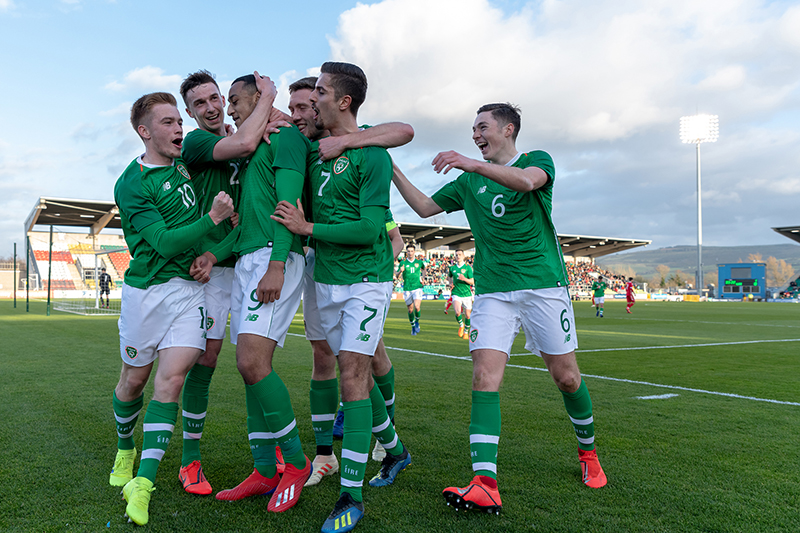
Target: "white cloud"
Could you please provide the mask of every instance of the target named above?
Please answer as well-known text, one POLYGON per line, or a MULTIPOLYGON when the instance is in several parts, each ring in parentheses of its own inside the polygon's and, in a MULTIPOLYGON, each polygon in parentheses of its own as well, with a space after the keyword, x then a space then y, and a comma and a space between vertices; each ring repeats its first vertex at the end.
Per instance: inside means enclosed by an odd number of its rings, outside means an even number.
MULTIPOLYGON (((654 126, 673 122, 684 107, 694 108, 700 97, 703 103, 719 103, 717 93, 736 91, 771 110, 784 103, 796 86, 799 75, 795 72, 786 79, 748 76, 746 66, 736 62, 736 57, 759 63, 759 70, 785 67, 784 59, 770 48, 774 28, 793 26, 794 16, 769 19, 769 11, 754 0, 695 2, 688 0, 657 0, 641 3, 559 1, 549 0, 509 16, 485 0, 386 0, 378 4, 360 5, 340 15, 338 34, 330 39, 333 59, 357 63, 367 72, 371 88, 364 110, 382 117, 403 117, 419 123, 463 124, 479 105, 492 101, 511 101, 522 105, 524 128, 539 135, 575 142, 611 141, 623 139, 654 126)), ((733 102, 721 101, 732 108, 733 102)))
POLYGON ((114 91, 121 91, 131 89, 172 91, 179 86, 182 80, 181 75, 166 75, 161 68, 150 66, 146 66, 141 68, 135 69, 125 74, 122 82, 114 81, 107 84, 104 88, 114 91))
POLYGON ((11 8, 15 7, 14 2, 11 0, 0 0, 0 11, 10 10, 11 8))

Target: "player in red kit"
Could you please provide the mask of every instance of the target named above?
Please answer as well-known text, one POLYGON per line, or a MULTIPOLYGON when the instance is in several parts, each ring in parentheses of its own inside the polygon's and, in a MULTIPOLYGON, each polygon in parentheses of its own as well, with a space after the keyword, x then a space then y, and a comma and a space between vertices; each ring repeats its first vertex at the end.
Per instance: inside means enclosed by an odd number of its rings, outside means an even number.
POLYGON ((631 308, 635 303, 634 286, 632 277, 629 278, 625 285, 627 304, 626 309, 627 313, 631 313, 631 308))

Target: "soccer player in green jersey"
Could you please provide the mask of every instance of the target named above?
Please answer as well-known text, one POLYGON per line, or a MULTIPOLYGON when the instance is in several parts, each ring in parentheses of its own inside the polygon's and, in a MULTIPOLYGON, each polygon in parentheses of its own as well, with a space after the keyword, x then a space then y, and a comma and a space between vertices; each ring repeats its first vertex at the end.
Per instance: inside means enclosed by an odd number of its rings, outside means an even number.
POLYGON ((596 317, 603 317, 604 303, 604 296, 607 286, 606 282, 599 278, 592 282, 591 290, 593 291, 593 296, 596 307, 597 305, 596 317))
MULTIPOLYGON (((398 473, 410 463, 410 455, 397 436, 387 414, 384 399, 370 374, 372 359, 383 331, 383 325, 391 296, 393 265, 392 248, 385 228, 385 214, 388 207, 391 176, 391 159, 384 148, 368 147, 360 150, 347 150, 339 157, 312 165, 309 173, 311 222, 306 222, 301 203, 280 202, 273 216, 296 234, 313 236, 316 246, 315 281, 320 320, 331 349, 338 356, 344 416, 340 496, 322 528, 323 533, 350 531, 363 515, 362 489, 372 431, 388 452, 378 474, 369 481, 370 486, 385 486, 392 483, 398 473)), ((316 111, 315 124, 318 129, 329 131, 333 137, 358 131, 356 112, 366 97, 367 81, 362 69, 352 64, 328 62, 324 64, 311 97, 312 108, 316 111)))
MULTIPOLYGON (((243 175, 238 227, 224 240, 195 261, 195 276, 201 276, 214 264, 236 253, 235 284, 231 314, 231 340, 236 346, 237 366, 246 384, 246 392, 252 399, 247 402, 251 448, 255 437, 260 440, 259 447, 265 456, 255 458, 256 465, 252 473, 237 487, 217 493, 217 499, 233 500, 274 491, 267 508, 271 512, 283 512, 295 505, 311 470, 311 463, 303 452, 288 390, 272 365, 275 348, 283 343, 300 302, 304 261, 300 238, 269 218, 279 200, 296 202, 302 194, 310 143, 293 125, 270 135, 270 144, 262 141, 247 162, 243 175), (275 454, 275 444, 279 445, 286 463, 284 474, 278 475, 275 454), (252 432, 254 419, 263 430, 252 432)), ((230 88, 228 113, 239 128, 251 116, 260 98, 255 76, 247 75, 236 79, 230 88)))
POLYGON ((415 255, 415 247, 412 243, 406 246, 406 254, 404 260, 399 264, 398 272, 403 278, 403 291, 405 303, 408 309, 408 315, 412 330, 410 334, 417 335, 420 331, 420 327, 419 323, 421 303, 423 292, 422 273, 427 268, 427 264, 424 260, 418 259, 415 255))
POLYGON ((180 157, 183 138, 182 121, 173 96, 168 93, 151 93, 138 99, 131 109, 131 124, 145 144, 145 153, 130 164, 116 183, 114 193, 126 242, 133 257, 125 274, 119 323, 122 371, 113 395, 113 407, 118 433, 118 451, 109 481, 112 486, 123 486, 123 495, 127 502, 126 513, 133 522, 141 526, 148 522, 150 497, 158 468, 174 429, 178 414, 178 401, 185 377, 206 347, 205 299, 203 289, 188 273, 198 242, 233 213, 233 202, 226 193, 220 192, 211 204, 208 215, 203 216, 193 182, 184 162, 180 157), (132 435, 143 404, 143 390, 150 376, 156 357, 159 361, 154 382, 154 393, 145 413, 143 446, 137 476, 133 479, 133 466, 136 454, 132 435))
MULTIPOLYGON (((324 476, 332 475, 339 471, 339 463, 333 452, 332 442, 335 434, 335 420, 339 427, 343 428, 343 411, 337 411, 338 399, 338 383, 336 377, 336 359, 325 338, 325 333, 321 326, 315 286, 313 279, 315 251, 313 239, 309 239, 306 255, 303 296, 303 307, 305 334, 312 346, 313 362, 310 390, 310 404, 312 420, 317 449, 307 486, 317 485, 324 476)), ((327 130, 317 129, 315 121, 315 113, 310 98, 317 81, 317 77, 305 77, 289 85, 290 96, 289 105, 292 121, 312 143, 312 151, 308 165, 313 166, 321 159, 327 160, 341 155, 344 150, 366 146, 396 147, 408 143, 413 137, 413 127, 402 123, 389 123, 371 127, 364 127, 355 132, 332 137, 327 130)), ((383 396, 390 419, 394 420, 394 370, 381 340, 372 361, 373 377, 383 396)), ((402 237, 387 209, 386 228, 394 249, 399 246, 394 255, 402 248, 402 237)), ((380 462, 386 456, 381 443, 377 441, 371 457, 380 462)))
POLYGON ((456 257, 456 264, 449 267, 448 272, 448 276, 451 280, 451 292, 454 305, 456 319, 459 324, 458 336, 468 340, 471 323, 471 315, 473 303, 473 298, 472 287, 474 283, 472 266, 465 263, 465 255, 463 250, 457 249, 455 253, 456 257))
MULTIPOLYGON (((234 200, 234 208, 238 208, 242 159, 251 155, 261 141, 271 112, 276 90, 271 80, 254 73, 258 90, 262 95, 250 116, 234 134, 228 136, 224 119, 225 97, 221 95, 218 84, 211 73, 201 69, 183 80, 180 90, 188 114, 197 122, 198 128, 186 134, 182 147, 182 156, 188 166, 202 206, 206 206, 219 191, 226 191, 234 200)), ((199 442, 203 432, 209 399, 209 387, 226 332, 226 326, 230 310, 235 260, 230 258, 212 268, 208 281, 203 285, 206 299, 207 329, 206 350, 189 373, 183 392, 183 451, 179 479, 187 492, 202 495, 211 494, 212 488, 205 476, 202 468, 199 442)), ((232 231, 233 225, 227 220, 206 236, 205 248, 219 243, 232 231)))
POLYGON ((521 326, 527 338, 526 348, 541 357, 560 391, 577 436, 579 459, 585 485, 596 488, 605 486, 606 480, 595 451, 592 407, 589 393, 579 371, 575 356, 577 340, 563 259, 551 217, 553 184, 555 172, 551 156, 541 151, 518 153, 515 142, 520 125, 519 109, 509 104, 490 104, 479 108, 473 127, 473 139, 485 161, 471 159, 453 151, 439 153, 432 161, 436 172, 460 169, 462 174, 430 197, 415 188, 400 171, 395 171, 394 181, 404 198, 421 217, 426 218, 445 211, 464 210, 475 238, 476 250, 474 269, 476 293, 470 338, 470 351, 473 361, 473 385, 470 433, 470 448, 475 478, 464 488, 449 487, 442 491, 448 503, 458 508, 472 507, 498 512, 502 506, 496 480, 500 421, 499 389, 514 339, 521 326))

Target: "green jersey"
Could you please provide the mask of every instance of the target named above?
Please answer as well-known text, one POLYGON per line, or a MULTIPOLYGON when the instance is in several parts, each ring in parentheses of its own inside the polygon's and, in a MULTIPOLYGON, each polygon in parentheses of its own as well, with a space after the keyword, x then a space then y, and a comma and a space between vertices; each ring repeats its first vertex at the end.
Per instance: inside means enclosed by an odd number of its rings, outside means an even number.
MULTIPOLYGON (((240 193, 239 171, 242 161, 238 160, 224 161, 216 161, 213 157, 214 147, 223 137, 201 129, 195 129, 187 134, 183 141, 182 150, 182 157, 188 166, 192 177, 194 186, 198 193, 202 213, 210 211, 213 200, 219 192, 223 191, 230 195, 234 203, 234 207, 238 212, 240 193)), ((226 219, 207 235, 203 242, 202 249, 209 249, 223 240, 233 229, 230 219, 226 219)), ((220 267, 235 267, 236 257, 231 257, 218 263, 220 267)))
POLYGON ((473 279, 473 270, 471 265, 465 263, 462 265, 451 265, 448 270, 448 275, 453 279, 453 284, 452 295, 460 297, 468 297, 472 296, 471 286, 467 282, 459 280, 459 275, 463 274, 466 279, 473 279))
MULTIPOLYGON (((183 160, 177 159, 169 166, 147 167, 140 158, 132 161, 115 184, 114 197, 119 210, 122 228, 132 259, 125 273, 125 284, 142 289, 167 282, 176 276, 190 281, 189 268, 198 254, 197 247, 193 247, 173 257, 163 257, 141 234, 142 230, 162 220, 168 230, 191 224, 202 216, 190 175, 183 160)), ((214 226, 212 221, 198 236, 199 239, 214 226)))
POLYGON ((417 259, 410 260, 405 260, 400 263, 399 267, 402 271, 403 281, 403 291, 410 291, 422 288, 421 273, 427 266, 427 262, 417 259))
POLYGON ((262 248, 275 245, 270 260, 285 261, 290 250, 302 255, 303 251, 299 236, 292 234, 281 224, 271 219, 278 202, 284 199, 294 206, 302 193, 305 179, 306 163, 310 145, 308 139, 294 126, 290 126, 270 135, 270 144, 262 142, 248 161, 243 173, 241 202, 239 215, 240 233, 233 250, 241 256, 262 248), (298 173, 296 182, 287 182, 276 180, 276 172, 280 169, 290 170, 298 173), (281 236, 282 231, 290 236, 285 244, 281 236))
POLYGON ((505 165, 519 168, 538 167, 547 173, 548 181, 541 188, 527 192, 513 191, 477 173, 463 173, 455 180, 447 184, 433 195, 434 202, 448 213, 463 209, 469 222, 476 244, 474 271, 476 294, 567 286, 567 281, 562 254, 551 217, 552 205, 552 194, 555 171, 552 159, 545 151, 534 151, 518 155, 505 165))
POLYGON ((593 296, 598 297, 603 297, 605 293, 605 289, 607 288, 607 284, 602 281, 594 281, 592 284, 591 289, 593 292, 593 296))
MULTIPOLYGON (((309 165, 309 204, 313 222, 323 224, 338 224, 360 221, 361 209, 365 207, 382 207, 388 209, 390 202, 390 187, 393 170, 390 158, 386 149, 375 147, 348 150, 335 160, 323 161, 316 159, 309 165)), ((335 244, 314 238, 316 259, 314 277, 317 282, 334 285, 346 285, 364 282, 385 282, 393 280, 393 255, 386 228, 382 227, 376 242, 366 245, 335 244)))

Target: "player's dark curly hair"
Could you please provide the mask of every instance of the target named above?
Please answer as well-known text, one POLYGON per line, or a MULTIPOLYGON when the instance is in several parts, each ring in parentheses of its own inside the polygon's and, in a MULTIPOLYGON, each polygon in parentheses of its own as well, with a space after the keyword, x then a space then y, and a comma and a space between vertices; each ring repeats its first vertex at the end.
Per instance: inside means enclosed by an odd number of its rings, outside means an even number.
POLYGON ((477 114, 489 111, 501 127, 509 123, 513 125, 514 129, 512 133, 512 140, 515 142, 521 126, 521 120, 520 116, 521 110, 518 106, 510 103, 494 103, 484 105, 478 109, 477 114))
POLYGON ((331 75, 331 84, 334 90, 334 96, 338 99, 346 95, 351 96, 351 103, 349 109, 355 117, 359 108, 365 100, 368 85, 366 76, 361 68, 353 64, 338 62, 326 62, 321 67, 321 73, 331 75))
POLYGON ((186 100, 186 96, 189 91, 201 85, 208 83, 212 83, 220 90, 213 74, 206 70, 202 69, 189 75, 182 81, 180 88, 180 94, 188 108, 188 103, 186 100))

